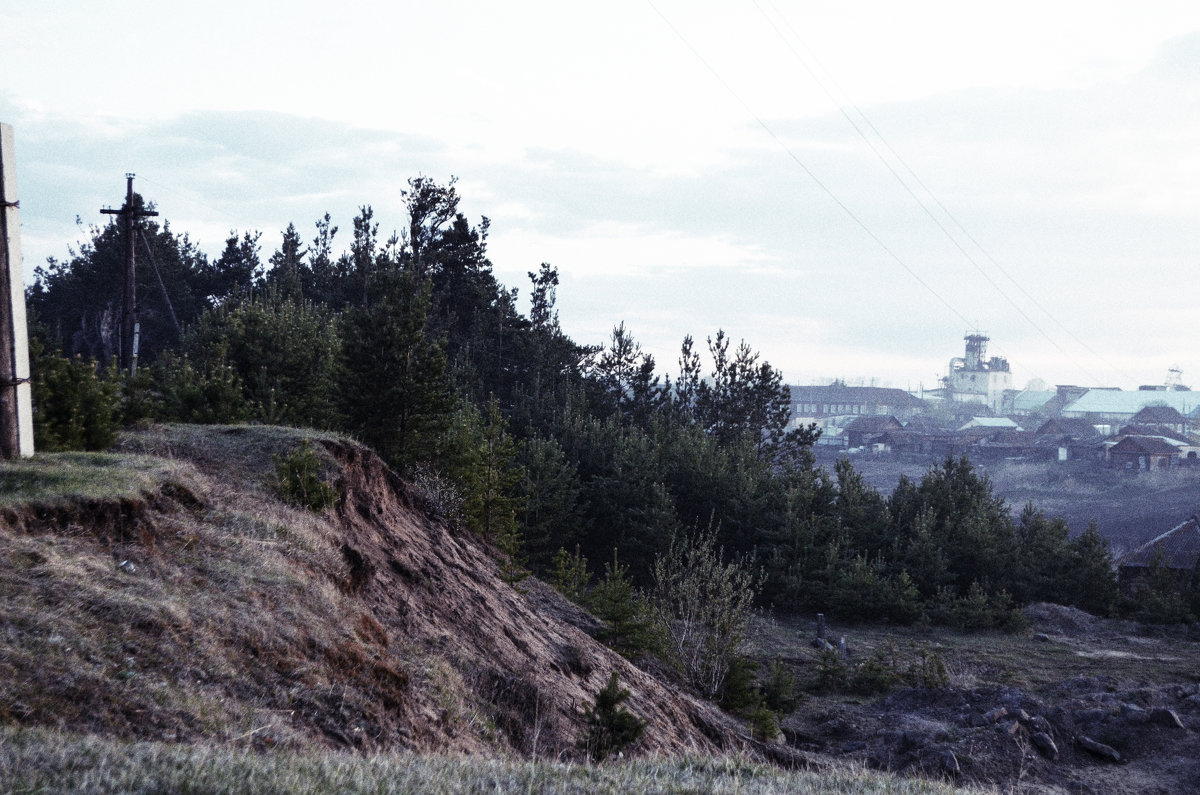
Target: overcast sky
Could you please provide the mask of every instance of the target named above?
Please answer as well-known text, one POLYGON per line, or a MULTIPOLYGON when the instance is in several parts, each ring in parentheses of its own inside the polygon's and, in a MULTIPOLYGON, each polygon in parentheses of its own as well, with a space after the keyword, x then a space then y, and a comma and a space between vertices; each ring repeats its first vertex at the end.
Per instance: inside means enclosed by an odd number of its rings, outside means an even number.
POLYGON ((385 232, 405 226, 402 192, 409 177, 457 178, 462 210, 473 220, 492 219, 489 252, 499 279, 528 297, 528 273, 545 260, 559 269, 559 319, 577 342, 601 343, 621 320, 670 373, 685 333, 702 340, 720 328, 751 345, 796 384, 834 378, 903 387, 934 386, 970 329, 991 335, 990 353, 1009 357, 1018 387, 1031 381, 1124 387, 1163 382, 1171 366, 1200 388, 1196 325, 1200 256, 1200 4, 1193 2, 840 2, 649 0, 396 3, 334 2, 10 0, 0 6, 0 120, 14 125, 26 274, 50 256, 61 257, 123 199, 125 171, 172 225, 215 257, 230 230, 260 229, 265 261, 290 221, 310 240, 315 219, 330 211, 345 246, 357 207, 370 203, 385 232))

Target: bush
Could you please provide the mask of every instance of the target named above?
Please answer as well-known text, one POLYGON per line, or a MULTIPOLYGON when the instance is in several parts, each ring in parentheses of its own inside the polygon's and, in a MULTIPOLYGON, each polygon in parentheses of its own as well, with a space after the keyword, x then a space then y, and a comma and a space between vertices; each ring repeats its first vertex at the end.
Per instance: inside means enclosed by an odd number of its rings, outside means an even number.
POLYGON ((618 673, 613 671, 606 687, 599 692, 593 705, 585 707, 582 713, 585 729, 580 745, 593 761, 602 761, 614 753, 618 753, 639 739, 643 734, 646 724, 622 706, 630 694, 628 690, 620 687, 618 673))
POLYGON ((338 495, 335 489, 319 479, 320 461, 306 438, 301 446, 284 456, 274 456, 277 467, 277 490, 286 501, 318 513, 335 503, 338 495))
POLYGON ((177 356, 167 352, 155 363, 155 374, 159 392, 156 413, 161 421, 203 424, 234 424, 248 421, 252 414, 252 406, 245 400, 240 379, 230 366, 222 362, 215 362, 198 369, 187 355, 177 356))
POLYGON ((633 657, 645 653, 660 654, 664 645, 664 633, 661 623, 645 596, 635 587, 630 579, 627 566, 620 564, 615 549, 613 561, 605 566, 605 576, 584 598, 583 605, 606 624, 596 638, 627 657, 633 657))
POLYGON ((77 356, 70 359, 54 353, 48 353, 35 341, 33 347, 32 395, 35 448, 45 452, 72 450, 103 450, 112 444, 116 437, 121 400, 120 377, 112 366, 106 375, 99 373, 97 363, 77 356))
POLYGON ((950 625, 961 631, 976 631, 996 629, 1010 633, 1021 632, 1028 624, 1023 612, 1014 606, 1012 598, 1006 590, 988 594, 978 582, 973 582, 965 596, 959 596, 950 588, 939 589, 930 608, 930 618, 934 624, 950 625))
POLYGON ((573 602, 580 603, 585 599, 591 576, 587 566, 587 559, 583 557, 577 544, 574 554, 568 553, 564 548, 559 548, 552 561, 551 585, 557 590, 573 602))
POLYGON ((866 695, 885 693, 902 686, 935 689, 947 687, 950 681, 941 655, 922 646, 912 654, 905 654, 895 641, 889 639, 877 646, 865 660, 856 664, 849 663, 835 650, 825 649, 818 654, 816 689, 828 692, 842 692, 866 695))
POLYGON ((759 578, 745 568, 740 560, 724 563, 721 550, 716 547, 715 533, 712 529, 692 536, 672 538, 667 551, 655 559, 653 604, 668 632, 671 653, 692 685, 709 699, 720 693, 731 666, 739 655, 744 644, 753 601, 759 588, 759 578))

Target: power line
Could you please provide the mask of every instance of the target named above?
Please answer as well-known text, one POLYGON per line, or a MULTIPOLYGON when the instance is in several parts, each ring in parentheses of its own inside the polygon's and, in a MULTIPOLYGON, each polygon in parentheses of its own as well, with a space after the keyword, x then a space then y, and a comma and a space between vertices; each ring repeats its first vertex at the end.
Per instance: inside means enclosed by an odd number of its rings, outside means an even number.
POLYGON ((837 196, 749 105, 740 95, 704 57, 651 0, 647 0, 648 4, 679 39, 721 85, 806 174, 834 203, 888 255, 967 327, 973 324, 930 285, 880 238, 851 208, 837 196))
MULTIPOLYGON (((879 141, 956 228, 963 234, 1022 295, 1081 347, 1112 370, 1118 369, 1082 341, 1018 282, 965 227, 957 218, 920 178, 871 121, 864 111, 853 102, 844 103, 834 96, 824 81, 800 54, 759 2, 754 0, 754 5, 800 64, 881 162, 941 231, 991 286, 1037 331, 1064 356, 1089 378, 1096 382, 1101 383, 1088 369, 1066 350, 1026 313, 1007 292, 1003 290, 948 229, 881 152, 844 107, 848 104, 879 141)), ((782 19, 792 37, 803 44, 803 40, 787 20, 772 4, 776 14, 782 19)), ((835 87, 837 83, 822 66, 819 59, 806 47, 811 58, 835 87)))

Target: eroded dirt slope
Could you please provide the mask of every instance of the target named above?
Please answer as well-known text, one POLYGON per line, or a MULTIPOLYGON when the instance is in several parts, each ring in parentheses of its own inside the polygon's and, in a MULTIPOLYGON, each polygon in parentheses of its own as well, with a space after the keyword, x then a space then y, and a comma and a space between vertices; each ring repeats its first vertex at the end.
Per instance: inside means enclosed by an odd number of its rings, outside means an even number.
POLYGON ((173 459, 167 481, 146 494, 111 505, 97 502, 18 505, 0 515, 0 712, 0 721, 151 739, 231 742, 264 747, 320 744, 370 750, 460 751, 578 758, 579 713, 616 670, 631 693, 627 706, 650 724, 634 753, 712 752, 745 747, 744 727, 711 706, 631 665, 580 630, 592 620, 545 585, 529 579, 517 590, 502 582, 496 564, 475 538, 432 520, 418 509, 412 492, 371 451, 342 439, 313 437, 340 500, 321 515, 286 506, 271 491, 272 456, 296 447, 300 438, 278 429, 157 427, 125 438, 124 450, 173 459))

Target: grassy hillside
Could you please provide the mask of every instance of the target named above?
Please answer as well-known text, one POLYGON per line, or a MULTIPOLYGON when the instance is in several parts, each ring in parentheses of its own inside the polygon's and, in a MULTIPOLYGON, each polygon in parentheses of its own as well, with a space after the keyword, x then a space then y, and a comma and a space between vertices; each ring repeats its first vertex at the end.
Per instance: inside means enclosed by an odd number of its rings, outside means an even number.
POLYGON ((474 539, 452 533, 417 510, 419 499, 367 450, 333 436, 269 427, 157 426, 124 436, 113 453, 48 455, 0 465, 0 601, 0 763, 6 791, 465 792, 475 791, 624 792, 945 791, 945 787, 867 774, 857 767, 835 768, 778 750, 769 755, 822 768, 802 774, 770 767, 741 724, 609 652, 571 624, 587 625, 588 617, 535 580, 517 592, 500 581, 495 564, 474 539), (580 764, 578 706, 589 701, 614 669, 633 693, 628 705, 651 726, 624 761, 604 766, 580 764), (289 505, 275 492, 276 461, 308 439, 320 454, 323 478, 338 491, 338 504, 318 514, 289 505))

